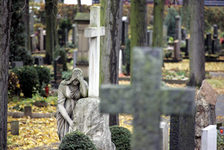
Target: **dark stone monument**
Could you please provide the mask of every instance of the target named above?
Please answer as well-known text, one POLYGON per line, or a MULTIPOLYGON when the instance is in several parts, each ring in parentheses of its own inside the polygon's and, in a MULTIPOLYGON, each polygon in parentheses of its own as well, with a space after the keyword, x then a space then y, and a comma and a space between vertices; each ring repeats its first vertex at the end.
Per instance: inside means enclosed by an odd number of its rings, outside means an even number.
MULTIPOLYGON (((194 99, 195 91, 192 89, 177 89, 161 88, 161 78, 162 56, 162 50, 158 48, 135 48, 133 52, 133 71, 132 82, 131 86, 103 85, 100 92, 101 104, 101 111, 104 113, 131 113, 134 118, 133 122, 134 130, 132 144, 132 149, 137 150, 161 150, 161 139, 160 120, 161 114, 186 114, 191 115, 194 107, 194 99)), ((189 136, 187 131, 186 134, 187 138, 191 138, 193 139, 185 142, 181 136, 179 139, 183 144, 183 145, 187 144, 190 145, 186 147, 182 147, 182 150, 193 150, 194 144, 192 140, 194 141, 194 137, 189 136)))
POLYGON ((23 67, 24 63, 23 65, 23 61, 13 61, 11 65, 13 67, 11 68, 19 67, 23 67))
POLYGON ((151 47, 152 45, 153 31, 151 30, 147 30, 147 34, 146 39, 147 37, 146 43, 147 41, 147 46, 151 47))
POLYGON ((44 65, 44 58, 41 56, 34 56, 34 64, 39 65, 44 65))
POLYGON ((121 36, 122 41, 122 45, 125 45, 125 43, 128 38, 128 20, 127 16, 123 16, 122 19, 122 38, 121 36))
POLYGON ((176 16, 175 19, 175 23, 176 25, 175 30, 175 34, 174 49, 174 60, 176 61, 180 61, 181 59, 180 45, 181 43, 181 18, 180 16, 176 16))
POLYGON ((212 54, 217 54, 215 53, 219 52, 220 44, 219 46, 218 32, 218 27, 215 23, 215 25, 213 25, 213 33, 212 48, 212 54))
POLYGON ((206 51, 210 54, 212 54, 212 37, 211 33, 207 33, 206 35, 206 39, 205 43, 206 41, 205 45, 206 47, 206 51))

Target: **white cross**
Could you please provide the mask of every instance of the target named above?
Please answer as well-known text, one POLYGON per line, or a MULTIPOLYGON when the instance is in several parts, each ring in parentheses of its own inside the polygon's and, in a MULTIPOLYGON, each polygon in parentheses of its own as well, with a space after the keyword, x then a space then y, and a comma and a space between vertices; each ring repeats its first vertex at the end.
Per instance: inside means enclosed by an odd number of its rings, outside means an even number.
POLYGON ((104 27, 100 27, 100 7, 98 6, 92 6, 90 10, 90 27, 86 28, 84 32, 85 37, 91 38, 89 40, 90 45, 89 43, 89 89, 88 96, 91 97, 99 97, 99 82, 100 64, 100 36, 106 35, 105 34, 105 29, 104 27))

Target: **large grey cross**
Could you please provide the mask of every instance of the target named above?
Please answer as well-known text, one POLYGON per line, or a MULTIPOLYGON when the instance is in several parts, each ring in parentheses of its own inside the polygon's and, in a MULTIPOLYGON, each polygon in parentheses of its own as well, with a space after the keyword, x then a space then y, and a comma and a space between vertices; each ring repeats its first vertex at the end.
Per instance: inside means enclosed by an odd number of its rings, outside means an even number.
POLYGON ((134 132, 132 144, 132 148, 135 150, 159 150, 161 149, 160 124, 160 118, 161 114, 191 114, 193 109, 195 91, 192 89, 160 89, 161 81, 161 60, 162 58, 161 53, 161 49, 157 48, 152 49, 150 48, 135 48, 133 52, 133 73, 132 82, 131 86, 103 85, 100 90, 101 106, 101 111, 105 113, 131 113, 134 118, 133 120, 134 132))

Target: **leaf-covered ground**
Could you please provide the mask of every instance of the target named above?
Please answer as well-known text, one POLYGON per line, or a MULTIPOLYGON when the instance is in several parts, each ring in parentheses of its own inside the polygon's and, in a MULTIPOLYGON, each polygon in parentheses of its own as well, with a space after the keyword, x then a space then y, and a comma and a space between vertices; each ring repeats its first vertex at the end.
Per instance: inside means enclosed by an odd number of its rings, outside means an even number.
MULTIPOLYGON (((56 119, 54 118, 32 119, 27 117, 16 119, 8 116, 8 150, 22 150, 48 145, 59 142, 58 138, 57 131, 56 119), (11 129, 10 122, 18 119, 20 128, 19 131, 20 134, 18 136, 12 135, 10 131, 11 129)), ((56 106, 55 106, 57 98, 56 97, 52 97, 48 99, 45 99, 37 95, 30 99, 25 99, 27 100, 17 98, 17 99, 9 102, 8 107, 8 111, 13 112, 18 112, 23 110, 24 106, 31 105, 33 112, 38 113, 51 113, 56 112, 56 106), (48 105, 47 107, 37 107, 32 104, 36 101, 43 101, 47 101, 48 105)), ((189 60, 184 60, 180 63, 165 63, 165 68, 163 68, 163 78, 179 80, 183 80, 188 77, 189 67, 189 60)), ((208 81, 220 94, 224 94, 224 78, 209 78, 208 81)), ((120 114, 119 118, 120 122, 120 126, 127 127, 131 132, 133 129, 131 124, 133 119, 131 115, 120 114)), ((224 63, 215 63, 206 63, 206 71, 224 72, 224 63)), ((165 84, 170 87, 185 87, 187 84, 169 84, 165 84)), ((120 84, 130 84, 130 81, 121 81, 120 84)))

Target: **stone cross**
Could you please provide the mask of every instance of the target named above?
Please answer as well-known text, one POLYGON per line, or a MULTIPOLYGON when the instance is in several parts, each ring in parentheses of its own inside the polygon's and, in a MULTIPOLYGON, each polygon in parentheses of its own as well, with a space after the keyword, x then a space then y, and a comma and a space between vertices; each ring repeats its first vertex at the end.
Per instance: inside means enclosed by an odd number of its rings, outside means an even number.
POLYGON ((85 37, 86 37, 90 38, 89 43, 90 43, 89 50, 89 85, 88 96, 91 97, 98 97, 99 95, 99 82, 100 64, 100 36, 106 35, 105 34, 105 29, 104 27, 100 27, 100 7, 98 6, 92 6, 90 10, 90 27, 86 28, 84 32, 85 37))
POLYGON ((187 114, 191 115, 194 103, 193 101, 195 93, 193 89, 160 89, 161 81, 161 74, 162 60, 161 49, 157 48, 135 48, 133 52, 133 69, 132 82, 131 86, 103 85, 100 90, 101 106, 101 111, 104 113, 131 113, 134 117, 133 121, 134 131, 132 149, 137 150, 161 150, 161 141, 160 118, 161 114, 187 114))

